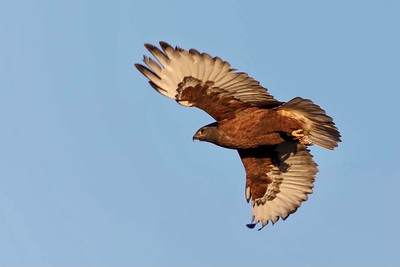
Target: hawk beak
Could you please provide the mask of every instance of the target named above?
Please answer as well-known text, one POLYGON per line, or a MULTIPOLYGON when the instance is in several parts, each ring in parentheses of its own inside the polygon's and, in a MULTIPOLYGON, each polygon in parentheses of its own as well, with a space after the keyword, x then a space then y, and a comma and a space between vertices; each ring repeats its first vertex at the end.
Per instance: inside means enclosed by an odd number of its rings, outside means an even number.
POLYGON ((199 140, 199 136, 197 132, 193 135, 192 139, 193 143, 195 140, 199 140))

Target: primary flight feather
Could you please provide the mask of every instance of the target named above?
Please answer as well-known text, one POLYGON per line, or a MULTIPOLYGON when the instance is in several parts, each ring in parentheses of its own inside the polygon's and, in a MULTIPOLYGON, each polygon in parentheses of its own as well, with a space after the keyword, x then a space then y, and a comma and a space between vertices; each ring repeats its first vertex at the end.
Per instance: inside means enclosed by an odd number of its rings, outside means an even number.
POLYGON ((193 49, 185 50, 178 47, 174 48, 165 42, 160 42, 160 49, 150 44, 144 44, 157 61, 145 56, 143 60, 146 66, 135 63, 136 68, 149 79, 150 85, 161 94, 176 100, 181 105, 198 107, 213 117, 216 121, 199 129, 192 139, 209 142, 222 147, 237 150, 246 171, 246 184, 245 193, 247 201, 252 203, 252 222, 246 226, 253 229, 257 223, 261 223, 262 228, 270 222, 274 223, 280 218, 285 219, 297 210, 312 192, 315 176, 318 170, 307 147, 314 144, 329 149, 336 147, 340 141, 340 134, 331 118, 317 105, 310 100, 297 97, 285 103, 278 101, 257 81, 245 74, 232 69, 228 62, 193 49))

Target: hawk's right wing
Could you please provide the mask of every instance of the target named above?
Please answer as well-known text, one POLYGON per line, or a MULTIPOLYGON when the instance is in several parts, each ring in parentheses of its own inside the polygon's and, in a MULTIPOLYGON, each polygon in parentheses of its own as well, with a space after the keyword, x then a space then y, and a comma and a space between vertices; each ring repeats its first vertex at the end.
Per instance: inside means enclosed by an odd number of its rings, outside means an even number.
POLYGON ((296 211, 300 206, 303 201, 307 200, 307 195, 313 192, 313 184, 315 180, 315 176, 318 171, 317 166, 314 162, 308 149, 303 145, 293 142, 288 142, 273 146, 266 146, 248 149, 238 150, 240 156, 246 171, 246 197, 248 202, 252 198, 252 223, 247 226, 253 229, 256 224, 260 222, 263 228, 270 220, 273 224, 281 218, 285 220, 288 216, 296 211))

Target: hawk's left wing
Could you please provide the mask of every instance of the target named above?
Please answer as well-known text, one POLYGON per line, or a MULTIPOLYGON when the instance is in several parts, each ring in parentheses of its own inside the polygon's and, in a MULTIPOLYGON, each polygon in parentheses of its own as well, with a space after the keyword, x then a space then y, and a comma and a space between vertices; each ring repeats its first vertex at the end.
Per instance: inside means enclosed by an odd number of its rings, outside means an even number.
POLYGON ((267 89, 261 86, 259 82, 250 77, 246 73, 234 71, 228 62, 222 60, 218 57, 212 57, 205 53, 201 53, 194 49, 184 50, 178 47, 174 48, 164 42, 159 42, 162 50, 150 44, 145 44, 146 47, 158 62, 144 55, 144 62, 147 66, 139 64, 135 64, 136 68, 145 76, 148 78, 151 86, 160 93, 170 98, 174 99, 180 104, 186 106, 194 106, 202 109, 212 116, 215 120, 220 121, 234 117, 238 109, 254 106, 268 105, 277 106, 281 104, 268 93, 267 89))
POLYGON ((298 209, 303 201, 307 200, 307 195, 312 193, 313 184, 315 180, 315 176, 318 171, 317 166, 314 162, 308 149, 303 145, 293 142, 288 142, 273 146, 266 146, 248 149, 238 150, 240 156, 246 171, 246 198, 248 202, 252 198, 252 223, 247 226, 253 228, 257 223, 261 222, 263 228, 270 221, 274 223, 279 220, 280 216, 284 220, 298 209))

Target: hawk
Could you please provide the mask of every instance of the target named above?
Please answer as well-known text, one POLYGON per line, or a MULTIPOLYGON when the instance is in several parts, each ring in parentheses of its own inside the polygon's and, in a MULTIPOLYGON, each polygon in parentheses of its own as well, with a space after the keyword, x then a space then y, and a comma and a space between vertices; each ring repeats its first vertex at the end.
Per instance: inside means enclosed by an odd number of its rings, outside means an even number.
POLYGON ((179 47, 173 47, 165 42, 160 42, 160 49, 150 44, 144 45, 157 61, 145 56, 143 60, 146 66, 135 63, 136 68, 148 79, 151 86, 159 93, 173 99, 183 106, 200 108, 214 118, 215 122, 200 128, 193 136, 193 140, 206 141, 225 148, 237 150, 245 169, 246 175, 245 195, 248 203, 251 199, 252 213, 252 220, 248 227, 253 228, 261 222, 260 230, 270 222, 274 225, 281 217, 284 221, 290 214, 294 213, 313 191, 313 185, 318 168, 307 147, 314 144, 331 150, 335 148, 340 141, 340 134, 333 121, 322 108, 310 100, 297 97, 287 102, 277 101, 260 83, 244 73, 231 68, 230 64, 218 57, 212 57, 206 53, 201 53, 194 49, 186 50, 179 47))

